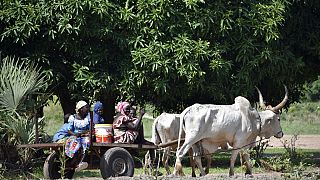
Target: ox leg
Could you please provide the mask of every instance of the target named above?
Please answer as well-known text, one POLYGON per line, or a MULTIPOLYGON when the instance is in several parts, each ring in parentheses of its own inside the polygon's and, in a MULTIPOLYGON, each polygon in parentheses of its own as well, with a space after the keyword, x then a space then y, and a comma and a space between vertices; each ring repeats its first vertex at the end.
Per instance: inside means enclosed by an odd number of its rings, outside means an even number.
POLYGON ((183 169, 182 171, 182 166, 181 162, 180 157, 177 156, 176 160, 175 167, 173 174, 173 175, 178 176, 184 176, 183 169))
POLYGON ((245 176, 248 177, 252 177, 252 166, 250 160, 250 155, 246 152, 241 152, 242 156, 243 157, 245 161, 244 161, 246 168, 245 176))
POLYGON ((196 177, 195 169, 196 167, 195 168, 196 165, 193 158, 193 153, 191 149, 188 151, 188 152, 190 163, 190 165, 192 169, 192 177, 196 177))
POLYGON ((186 143, 188 144, 183 144, 180 149, 176 152, 176 161, 174 170, 173 174, 176 176, 184 176, 184 174, 182 168, 181 159, 179 158, 181 158, 187 153, 191 146, 190 144, 192 143, 186 143))
POLYGON ((230 160, 230 164, 229 175, 230 177, 234 176, 234 166, 237 156, 239 152, 239 150, 233 150, 232 153, 230 160))
POLYGON ((212 146, 211 144, 210 150, 213 152, 211 153, 204 147, 205 144, 204 143, 202 149, 203 149, 203 153, 205 154, 203 154, 206 160, 207 164, 205 168, 204 169, 205 174, 209 174, 209 172, 211 165, 212 161, 212 157, 211 154, 213 153, 219 148, 215 146, 212 146))
POLYGON ((201 156, 194 156, 193 158, 194 162, 194 164, 195 162, 198 167, 200 171, 200 176, 205 176, 206 174, 202 165, 201 158, 201 156))
POLYGON ((145 155, 144 172, 146 174, 151 174, 150 170, 151 166, 151 160, 150 155, 148 150, 147 153, 145 155), (148 170, 149 168, 149 172, 148 170))
POLYGON ((169 158, 168 154, 170 149, 168 148, 169 147, 165 148, 164 152, 163 150, 162 162, 164 166, 167 173, 167 175, 171 174, 171 173, 168 163, 169 158))
POLYGON ((200 143, 196 143, 196 144, 192 146, 193 154, 193 156, 194 164, 195 162, 198 167, 200 171, 200 176, 205 176, 206 174, 204 169, 202 165, 201 158, 201 157, 203 153, 202 149, 203 149, 200 143))
POLYGON ((207 164, 206 168, 204 170, 206 174, 209 174, 209 170, 211 166, 212 160, 212 154, 217 151, 217 150, 219 146, 216 144, 209 141, 203 140, 202 139, 201 143, 205 158, 206 158, 207 164))
POLYGON ((177 150, 176 155, 176 161, 175 165, 174 172, 173 174, 177 176, 184 176, 184 174, 182 170, 181 158, 186 154, 193 145, 197 143, 197 141, 198 141, 196 137, 189 137, 189 138, 186 136, 184 144, 181 146, 179 150, 177 150))
POLYGON ((205 151, 205 156, 207 163, 207 165, 204 169, 205 173, 208 174, 209 174, 209 170, 211 166, 212 160, 212 159, 211 155, 209 151, 205 150, 204 153, 205 151))

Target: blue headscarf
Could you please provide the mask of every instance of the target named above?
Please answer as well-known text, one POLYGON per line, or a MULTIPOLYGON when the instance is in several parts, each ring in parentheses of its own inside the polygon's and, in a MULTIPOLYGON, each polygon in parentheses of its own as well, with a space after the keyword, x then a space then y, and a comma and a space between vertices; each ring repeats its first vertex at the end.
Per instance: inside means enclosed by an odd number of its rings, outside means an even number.
POLYGON ((98 111, 100 110, 98 109, 103 109, 103 106, 101 102, 99 101, 97 101, 94 106, 94 110, 93 123, 95 124, 104 123, 104 118, 100 115, 98 111))

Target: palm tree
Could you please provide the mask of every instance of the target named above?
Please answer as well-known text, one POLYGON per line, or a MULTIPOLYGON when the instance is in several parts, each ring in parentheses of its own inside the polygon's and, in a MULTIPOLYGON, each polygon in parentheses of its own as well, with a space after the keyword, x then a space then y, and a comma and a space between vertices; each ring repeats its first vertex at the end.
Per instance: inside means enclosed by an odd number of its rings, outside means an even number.
POLYGON ((28 104, 32 95, 38 94, 40 90, 46 88, 47 84, 47 77, 41 70, 37 65, 31 64, 27 64, 23 61, 19 59, 15 60, 12 58, 6 57, 8 58, 3 59, 1 67, 0 82, 0 111, 5 111, 11 113, 17 114, 24 113, 30 108, 30 104, 28 104))
MULTIPOLYGON (((48 78, 36 64, 27 64, 22 59, 6 57, 8 58, 3 59, 0 65, 0 115, 0 130, 3 135, 1 140, 2 144, 6 143, 12 145, 34 143, 37 136, 37 126, 38 120, 35 115, 36 109, 45 101, 38 99, 43 95, 39 92, 46 90, 47 86, 48 78)), ((22 164, 28 164, 29 160, 32 156, 32 151, 29 149, 19 149, 18 152, 19 152, 22 164)))

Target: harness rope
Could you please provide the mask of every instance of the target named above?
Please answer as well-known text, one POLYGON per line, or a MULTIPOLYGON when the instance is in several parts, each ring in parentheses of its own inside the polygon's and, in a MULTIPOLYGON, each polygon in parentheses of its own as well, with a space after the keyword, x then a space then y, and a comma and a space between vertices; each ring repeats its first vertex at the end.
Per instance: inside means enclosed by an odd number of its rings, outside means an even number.
MULTIPOLYGON (((269 138, 261 138, 260 136, 260 140, 258 140, 243 146, 238 148, 233 148, 225 150, 223 149, 219 149, 213 153, 209 153, 200 155, 192 156, 186 155, 188 156, 182 156, 185 157, 196 157, 200 156, 202 157, 207 155, 211 155, 217 152, 219 153, 220 152, 227 152, 241 149, 245 147, 253 144, 257 142, 260 142, 269 138)), ((175 154, 176 151, 170 151, 170 153, 172 153, 167 155, 174 157, 175 156, 177 155, 171 155, 171 154, 175 154)), ((164 149, 162 148, 158 149, 157 150, 157 151, 161 151, 164 149)), ((279 131, 276 135, 281 133, 283 131, 279 131)))

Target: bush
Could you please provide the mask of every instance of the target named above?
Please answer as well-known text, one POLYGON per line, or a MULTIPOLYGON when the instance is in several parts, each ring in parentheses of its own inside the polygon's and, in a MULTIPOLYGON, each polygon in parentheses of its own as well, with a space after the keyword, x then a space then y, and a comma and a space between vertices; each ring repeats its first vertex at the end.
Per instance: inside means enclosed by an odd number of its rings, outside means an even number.
POLYGON ((317 80, 308 85, 308 84, 304 86, 304 94, 303 92, 304 96, 303 99, 307 100, 308 101, 317 102, 315 101, 320 101, 320 77, 319 75, 318 80, 317 80))
POLYGON ((283 153, 279 156, 272 157, 264 160, 260 160, 263 167, 268 170, 271 170, 279 172, 288 173, 284 175, 287 178, 296 178, 301 179, 302 176, 304 171, 307 164, 303 161, 306 159, 306 155, 302 153, 297 151, 296 145, 295 143, 297 139, 297 135, 293 135, 290 141, 282 141, 285 151, 285 153, 283 153))
POLYGON ((0 141, 1 147, 0 160, 4 162, 3 164, 4 168, 12 170, 12 168, 14 172, 23 171, 21 172, 28 171, 31 166, 32 168, 32 159, 34 154, 34 150, 30 148, 22 149, 23 148, 17 149, 15 145, 23 144, 34 143, 36 139, 36 132, 35 119, 38 120, 39 128, 39 135, 42 131, 41 124, 42 119, 37 118, 37 109, 43 105, 47 97, 40 92, 45 90, 47 86, 47 77, 38 66, 32 63, 29 64, 23 63, 17 59, 8 57, 1 60, 0 68, 0 131, 2 135, 0 141), (19 154, 19 160, 16 158, 19 154), (10 158, 11 154, 14 158, 10 158))

